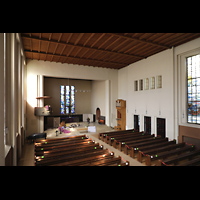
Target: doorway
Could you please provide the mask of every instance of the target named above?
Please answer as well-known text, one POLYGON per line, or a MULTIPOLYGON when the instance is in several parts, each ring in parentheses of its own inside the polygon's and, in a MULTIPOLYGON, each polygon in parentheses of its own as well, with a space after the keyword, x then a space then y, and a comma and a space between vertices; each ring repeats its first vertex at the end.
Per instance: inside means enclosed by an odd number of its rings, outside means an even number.
POLYGON ((163 118, 157 118, 157 136, 162 136, 160 137, 165 138, 165 119, 163 118))
POLYGON ((99 106, 96 110, 96 122, 98 119, 98 123, 99 122, 101 114, 99 106))
POLYGON ((151 135, 151 117, 145 116, 144 117, 144 131, 149 134, 151 135))
POLYGON ((139 115, 134 115, 134 130, 139 132, 140 128, 140 124, 139 115))

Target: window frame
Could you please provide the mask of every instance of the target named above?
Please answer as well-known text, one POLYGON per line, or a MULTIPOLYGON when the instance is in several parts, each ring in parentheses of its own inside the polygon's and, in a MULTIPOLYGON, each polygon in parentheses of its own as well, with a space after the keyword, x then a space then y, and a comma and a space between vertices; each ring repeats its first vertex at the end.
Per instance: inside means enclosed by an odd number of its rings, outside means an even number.
POLYGON ((149 78, 145 78, 144 81, 144 90, 149 90, 149 78))
MULTIPOLYGON (((198 47, 199 48, 189 50, 185 52, 179 53, 177 53, 177 56, 175 60, 177 63, 177 64, 174 70, 175 76, 174 88, 175 108, 175 123, 179 124, 178 125, 196 128, 199 128, 199 124, 189 123, 187 121, 187 104, 188 106, 187 97, 187 71, 186 58, 195 55, 200 54, 200 48, 198 47)), ((178 129, 177 127, 175 131, 178 136, 178 129)))
POLYGON ((157 89, 161 89, 162 87, 162 75, 158 75, 157 78, 157 89))
POLYGON ((154 76, 150 78, 150 89, 155 89, 155 76, 154 76))
MULTIPOLYGON (((194 79, 195 80, 194 82, 197 82, 198 77, 200 80, 200 73, 199 76, 196 76, 197 73, 195 72, 195 76, 194 77, 196 78, 193 78, 192 75, 190 79, 188 77, 188 58, 190 58, 191 56, 191 66, 192 64, 192 57, 197 56, 198 54, 200 58, 200 53, 196 53, 196 54, 188 56, 185 57, 186 69, 186 93, 187 97, 186 104, 187 122, 189 124, 200 125, 200 121, 198 124, 197 116, 196 114, 196 119, 195 121, 197 122, 194 122, 194 120, 189 121, 189 102, 194 103, 195 101, 192 100, 192 96, 196 94, 197 96, 198 92, 197 90, 198 86, 197 83, 194 84, 196 85, 194 85, 196 88, 195 92, 192 92, 193 85, 191 85, 191 91, 190 93, 188 92, 189 90, 188 81, 191 79, 192 83, 194 79), (191 101, 189 101, 189 99, 188 94, 192 94, 191 95, 191 101)), ((200 99, 199 102, 196 96, 196 110, 198 108, 197 103, 198 101, 200 105, 200 99)), ((192 117, 195 116, 195 115, 192 115, 192 117)), ((191 68, 191 72, 192 74, 192 70, 191 68)), ((194 70, 196 71, 196 69, 194 70)), ((196 65, 195 66, 196 68, 196 65)), ((200 88, 200 85, 199 86, 200 88)), ((197 114, 197 111, 196 112, 197 114)))
POLYGON ((60 85, 60 107, 61 111, 60 109, 61 114, 68 114, 66 115, 74 114, 75 112, 75 87, 74 85, 60 85), (62 99, 61 99, 63 94, 62 93, 61 88, 64 87, 64 104, 62 103, 62 99), (62 104, 64 106, 64 110, 63 113, 62 112, 62 106, 61 108, 62 104), (73 106, 72 103, 72 98, 74 97, 73 106), (72 108, 74 105, 74 110, 72 113, 72 108), (69 98, 68 97, 69 101, 68 103, 67 99, 67 95, 69 98), (73 94, 72 92, 72 88, 74 88, 73 90, 74 90, 73 94), (66 89, 69 87, 69 90, 66 89), (68 110, 68 113, 65 112, 68 110), (67 92, 68 90, 68 94, 67 92))
POLYGON ((143 91, 144 90, 143 86, 144 88, 143 79, 140 79, 139 82, 139 91, 143 91))

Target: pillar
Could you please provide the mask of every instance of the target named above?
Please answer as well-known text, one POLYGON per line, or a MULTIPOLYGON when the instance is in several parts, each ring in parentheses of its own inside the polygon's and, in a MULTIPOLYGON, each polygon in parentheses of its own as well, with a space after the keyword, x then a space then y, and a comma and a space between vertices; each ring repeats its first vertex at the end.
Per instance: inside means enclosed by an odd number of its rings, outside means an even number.
POLYGON ((5 152, 4 135, 4 119, 5 121, 4 114, 4 82, 5 78, 4 69, 4 33, 0 33, 0 98, 1 96, 0 101, 0 166, 4 166, 5 164, 5 152))

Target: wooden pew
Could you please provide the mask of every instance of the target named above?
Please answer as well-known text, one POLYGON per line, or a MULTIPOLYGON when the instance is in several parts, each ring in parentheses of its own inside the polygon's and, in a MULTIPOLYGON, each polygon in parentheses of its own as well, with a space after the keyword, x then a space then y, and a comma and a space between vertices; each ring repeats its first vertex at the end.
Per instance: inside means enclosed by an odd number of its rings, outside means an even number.
POLYGON ((55 159, 60 156, 64 156, 70 154, 76 154, 80 152, 82 153, 91 151, 91 150, 95 149, 95 150, 100 148, 104 148, 101 146, 99 146, 99 143, 95 144, 95 143, 90 144, 92 145, 83 146, 79 146, 79 148, 75 147, 77 148, 69 148, 63 151, 50 151, 47 153, 42 154, 44 155, 36 155, 36 160, 43 160, 45 157, 45 160, 51 159, 55 159))
POLYGON ((61 151, 63 147, 64 148, 71 146, 75 146, 80 144, 84 144, 94 142, 90 139, 85 139, 87 140, 79 141, 73 141, 72 143, 72 141, 69 143, 63 143, 59 145, 53 145, 49 146, 45 147, 47 146, 37 147, 35 148, 35 152, 47 151, 55 149, 60 149, 61 151))
MULTIPOLYGON (((128 140, 128 141, 125 139, 124 139, 119 142, 118 148, 121 152, 122 151, 122 147, 126 145, 130 145, 131 143, 131 145, 136 144, 147 142, 151 142, 150 141, 155 139, 155 135, 153 134, 151 135, 147 134, 145 135, 141 135, 143 136, 133 138, 132 140, 128 140)), ((113 145, 114 147, 114 144, 113 145)), ((125 152, 125 149, 124 150, 125 152)))
POLYGON ((135 133, 131 132, 123 132, 119 134, 112 134, 114 135, 110 134, 112 135, 107 135, 105 138, 104 142, 109 144, 110 138, 113 142, 114 138, 119 137, 123 137, 130 136, 132 134, 136 134, 140 132, 133 132, 135 133))
POLYGON ((154 134, 152 136, 151 134, 151 138, 149 135, 147 140, 146 140, 145 136, 143 141, 143 139, 134 141, 126 142, 124 148, 124 153, 128 155, 128 150, 131 150, 130 155, 132 151, 136 151, 135 152, 139 150, 140 147, 142 147, 156 143, 160 141, 161 141, 161 142, 166 140, 167 142, 168 138, 164 138, 164 139, 160 137, 155 137, 154 134))
MULTIPOLYGON (((67 151, 72 151, 77 149, 77 144, 72 144, 74 145, 68 145, 62 148, 56 148, 46 151, 36 151, 35 154, 37 156, 41 156, 49 154, 53 154, 52 155, 60 152, 67 151)), ((83 143, 78 144, 78 147, 81 148, 93 146, 93 147, 97 146, 93 140, 92 142, 88 143, 89 142, 83 143)))
POLYGON ((81 166, 79 165, 84 166, 84 165, 86 166, 90 165, 93 162, 102 161, 100 160, 111 159, 109 158, 114 157, 114 153, 111 153, 105 150, 106 151, 102 154, 96 156, 90 157, 81 158, 81 159, 70 160, 62 163, 54 164, 51 166, 81 166))
POLYGON ((189 160, 181 164, 175 165, 178 166, 200 166, 200 156, 197 157, 191 160, 189 160))
POLYGON ((124 138, 129 138, 138 136, 142 136, 146 134, 143 132, 125 132, 125 133, 118 135, 114 135, 114 136, 112 135, 106 136, 105 143, 112 145, 112 142, 117 139, 119 140, 123 138, 126 139, 124 138))
POLYGON ((100 138, 103 142, 105 140, 103 139, 107 136, 115 135, 119 135, 123 133, 134 132, 134 129, 131 129, 127 130, 113 131, 109 132, 99 133, 99 140, 100 138))
MULTIPOLYGON (((178 155, 185 152, 194 150, 196 148, 193 146, 189 146, 185 145, 184 141, 183 143, 175 144, 173 144, 169 146, 156 149, 156 151, 148 153, 148 156, 146 158, 146 164, 147 166, 151 166, 151 162, 154 161, 161 159, 165 159, 166 158, 174 155, 178 155)), ((144 152, 144 154, 147 154, 147 152, 144 152)))
POLYGON ((74 137, 72 138, 63 138, 62 140, 58 139, 60 140, 54 140, 50 141, 52 140, 44 141, 46 140, 42 140, 39 142, 35 142, 35 148, 39 147, 37 148, 39 148, 58 145, 65 143, 64 144, 75 142, 77 141, 79 142, 83 140, 88 140, 88 136, 87 138, 84 134, 84 136, 75 138, 74 137))
MULTIPOLYGON (((164 147, 157 148, 152 150, 150 150, 147 152, 142 152, 147 156, 146 159, 146 164, 147 166, 151 166, 151 162, 160 159, 158 158, 163 158, 171 155, 172 153, 172 155, 179 152, 180 151, 185 147, 185 143, 176 144, 175 141, 171 145, 164 147)), ((185 150, 187 150, 186 148, 185 150)), ((139 152, 140 154, 140 151, 139 152)))
POLYGON ((185 160, 190 159, 196 156, 199 156, 200 154, 200 149, 196 149, 198 150, 194 150, 187 153, 185 153, 171 157, 171 158, 160 160, 158 160, 157 166, 162 166, 167 165, 165 166, 172 165, 176 165, 180 163, 178 162, 185 160))
POLYGON ((148 135, 149 137, 149 134, 147 134, 143 132, 136 132, 132 133, 132 132, 130 133, 125 133, 121 135, 113 136, 115 137, 111 136, 107 136, 105 142, 109 144, 110 145, 112 145, 112 142, 116 141, 115 140, 119 141, 123 140, 127 140, 127 141, 132 139, 141 137, 145 135, 147 136, 148 135))
POLYGON ((105 166, 114 165, 112 164, 116 165, 114 164, 119 165, 121 162, 121 158, 119 155, 116 159, 113 155, 111 158, 107 159, 103 159, 100 161, 92 162, 88 164, 89 163, 82 165, 79 166, 105 166))
POLYGON ((133 132, 136 130, 132 129, 130 129, 128 130, 114 131, 107 132, 99 133, 99 137, 98 138, 103 141, 104 138, 108 135, 113 134, 111 135, 118 134, 125 132, 133 132))
POLYGON ((94 152, 94 148, 89 148, 79 149, 75 151, 67 152, 63 152, 58 155, 54 155, 44 156, 36 157, 36 164, 42 165, 54 162, 54 161, 56 162, 60 161, 65 160, 73 155, 75 158, 75 156, 77 157, 81 155, 93 153, 93 152, 98 154, 98 151, 101 155, 102 148, 99 146, 97 147, 96 148, 94 152))
POLYGON ((141 150, 138 152, 137 159, 139 162, 143 162, 142 158, 143 158, 144 155, 146 159, 146 156, 147 158, 148 152, 158 152, 161 148, 163 151, 163 149, 167 150, 165 149, 171 149, 173 145, 176 145, 176 141, 175 140, 171 141, 167 141, 165 145, 164 143, 164 145, 160 147, 161 146, 157 146, 155 147, 154 145, 154 147, 150 149, 146 149, 146 152, 144 147, 143 151, 141 150))
POLYGON ((35 142, 35 144, 38 143, 43 143, 50 142, 48 143, 53 142, 57 142, 67 140, 74 140, 79 139, 82 138, 80 139, 86 138, 87 139, 89 138, 85 135, 81 135, 77 136, 72 136, 68 137, 54 138, 45 139, 41 140, 42 139, 38 140, 38 138, 35 142))
POLYGON ((85 137, 81 138, 75 137, 73 138, 68 138, 66 141, 66 138, 57 140, 45 143, 47 141, 37 141, 37 146, 35 142, 35 166, 47 166, 54 165, 58 166, 75 165, 101 166, 110 166, 108 165, 117 166, 127 166, 130 164, 127 162, 122 162, 121 157, 114 157, 114 153, 107 150, 103 150, 103 145, 99 146, 99 143, 96 143, 90 139, 85 137))
POLYGON ((152 139, 152 143, 150 140, 150 142, 140 143, 132 146, 131 149, 130 156, 134 158, 135 156, 135 152, 136 154, 139 150, 144 151, 150 149, 164 146, 169 145, 168 140, 168 138, 164 138, 156 137, 157 139, 156 138, 154 142, 152 139))
POLYGON ((98 148, 94 151, 92 151, 92 150, 86 153, 82 152, 81 152, 74 154, 72 152, 69 154, 57 157, 56 159, 41 160, 37 160, 36 162, 36 166, 44 166, 48 165, 48 166, 52 165, 66 162, 76 160, 85 158, 89 158, 93 159, 98 156, 106 154, 109 151, 105 150, 103 150, 98 148))
POLYGON ((62 157, 67 155, 68 154, 76 154, 81 151, 86 151, 92 148, 93 150, 103 149, 103 146, 98 146, 90 139, 84 135, 84 136, 73 137, 65 138, 61 139, 61 138, 52 139, 50 143, 41 143, 45 141, 37 141, 37 145, 39 143, 39 146, 35 145, 35 158, 36 165, 41 165, 38 163, 44 163, 43 161, 45 157, 45 162, 47 162, 47 161, 58 157, 62 157))
MULTIPOLYGON (((117 166, 129 166, 129 162, 127 161, 123 163, 121 163, 118 165, 117 166)), ((111 165, 107 165, 110 166, 115 166, 117 165, 113 164, 111 165)))

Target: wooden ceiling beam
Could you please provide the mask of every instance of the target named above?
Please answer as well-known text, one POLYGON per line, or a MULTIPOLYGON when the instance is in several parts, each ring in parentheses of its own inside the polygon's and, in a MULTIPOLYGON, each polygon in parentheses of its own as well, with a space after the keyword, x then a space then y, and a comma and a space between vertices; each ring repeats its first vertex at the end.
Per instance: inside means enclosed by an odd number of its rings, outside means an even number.
POLYGON ((88 47, 80 45, 69 43, 67 43, 59 41, 59 42, 55 40, 50 40, 42 38, 41 39, 39 38, 34 37, 32 36, 33 37, 23 36, 22 34, 22 38, 27 39, 38 41, 50 42, 56 44, 62 44, 73 47, 77 47, 88 50, 95 50, 103 52, 111 53, 117 55, 125 55, 127 56, 141 58, 145 58, 145 57, 137 55, 130 54, 119 52, 102 49, 100 49, 93 47, 88 47))
POLYGON ((83 46, 85 46, 88 42, 95 34, 96 33, 92 33, 84 43, 83 46))
MULTIPOLYGON (((106 50, 111 46, 117 42, 117 41, 121 39, 119 37, 117 38, 106 47, 105 50, 106 50)), ((112 52, 113 52, 113 51, 112 50, 112 52)))
POLYGON ((107 33, 109 34, 123 38, 128 39, 134 41, 143 42, 141 43, 151 44, 152 45, 161 47, 167 49, 171 48, 172 47, 160 44, 153 42, 148 41, 143 39, 135 38, 128 36, 123 35, 115 33, 107 33))
POLYGON ((106 34, 104 33, 97 39, 96 40, 91 46, 92 47, 106 34))
POLYGON ((40 50, 40 53, 37 51, 24 50, 25 52, 44 55, 54 56, 66 58, 71 58, 79 60, 86 60, 91 61, 104 63, 109 64, 113 64, 121 66, 125 66, 128 64, 124 63, 120 63, 111 61, 105 61, 96 59, 84 58, 69 56, 62 55, 58 54, 49 53, 41 52, 40 50))
POLYGON ((108 37, 109 38, 105 40, 105 41, 100 44, 102 45, 99 45, 98 49, 100 49, 104 44, 110 40, 113 36, 112 35, 108 37))
MULTIPOLYGON (((58 44, 56 44, 56 46, 54 50, 53 54, 55 54, 58 46, 58 44)), ((58 41, 59 43, 61 38, 63 34, 63 33, 61 33, 58 39, 58 41)), ((53 59, 53 55, 51 60, 52 62, 53 59)), ((40 37, 40 39, 41 39, 41 38, 40 37)))
MULTIPOLYGON (((48 42, 47 47, 46 54, 48 52, 50 42, 48 42)), ((49 41, 50 39, 51 41, 52 33, 50 33, 49 37, 49 41)), ((45 56, 45 60, 46 62, 46 58, 45 56)), ((47 56, 48 55, 46 55, 46 56, 47 56)))
MULTIPOLYGON (((41 41, 39 41, 39 48, 38 52, 40 52, 41 45, 41 41)), ((40 32, 39 37, 41 40, 41 34, 40 32)))
MULTIPOLYGON (((83 33, 79 34, 79 35, 74 44, 74 45, 78 45, 77 44, 83 36, 84 33, 83 33)), ((67 58, 73 50, 75 46, 72 46, 70 50, 67 54, 67 58)), ((67 45, 66 43, 65 46, 67 45)))

